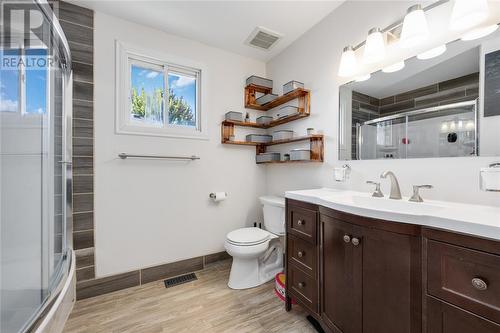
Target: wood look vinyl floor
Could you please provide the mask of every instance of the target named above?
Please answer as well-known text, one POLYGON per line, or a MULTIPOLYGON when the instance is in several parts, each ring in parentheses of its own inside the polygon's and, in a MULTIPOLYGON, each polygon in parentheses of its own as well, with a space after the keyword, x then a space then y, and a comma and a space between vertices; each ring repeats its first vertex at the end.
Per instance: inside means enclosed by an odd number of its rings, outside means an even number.
POLYGON ((275 295, 273 281, 252 289, 235 291, 228 288, 227 283, 230 267, 230 260, 215 262, 203 270, 195 272, 199 280, 170 288, 164 288, 163 280, 79 301, 75 305, 65 327, 64 333, 89 332, 95 333, 104 332, 136 332, 140 333, 169 332, 229 332, 233 333, 256 332, 278 332, 311 333, 316 332, 306 319, 306 313, 298 306, 294 306, 292 312, 285 312, 283 303, 275 295))

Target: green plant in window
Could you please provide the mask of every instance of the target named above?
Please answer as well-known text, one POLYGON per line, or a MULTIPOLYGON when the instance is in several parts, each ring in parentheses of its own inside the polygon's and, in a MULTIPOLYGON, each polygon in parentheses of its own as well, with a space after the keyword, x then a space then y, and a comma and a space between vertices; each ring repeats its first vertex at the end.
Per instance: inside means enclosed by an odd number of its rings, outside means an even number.
POLYGON ((180 97, 176 96, 173 89, 169 89, 169 124, 190 125, 194 125, 194 115, 192 110, 189 104, 184 100, 182 96, 180 97))
POLYGON ((144 88, 141 89, 141 94, 139 95, 135 86, 132 90, 132 114, 137 118, 143 119, 145 117, 146 109, 146 96, 144 88))

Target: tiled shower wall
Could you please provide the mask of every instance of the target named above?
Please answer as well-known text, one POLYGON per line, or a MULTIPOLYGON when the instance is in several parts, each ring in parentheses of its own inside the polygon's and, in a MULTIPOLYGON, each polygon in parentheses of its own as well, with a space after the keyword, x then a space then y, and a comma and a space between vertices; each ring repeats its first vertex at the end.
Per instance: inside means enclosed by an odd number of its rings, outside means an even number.
POLYGON ((94 17, 93 11, 61 1, 55 1, 53 5, 54 10, 59 19, 68 41, 72 57, 73 83, 73 245, 76 255, 76 274, 78 282, 95 278, 94 259, 94 215, 93 192, 94 178, 93 157, 94 153, 93 132, 93 52, 94 17))
POLYGON ((437 83, 424 87, 392 96, 390 96, 380 99, 373 97, 354 91, 352 94, 352 144, 351 149, 352 155, 352 159, 356 159, 357 148, 356 141, 356 124, 377 118, 397 113, 402 112, 448 104, 475 99, 479 97, 479 73, 473 73, 468 75, 437 83))

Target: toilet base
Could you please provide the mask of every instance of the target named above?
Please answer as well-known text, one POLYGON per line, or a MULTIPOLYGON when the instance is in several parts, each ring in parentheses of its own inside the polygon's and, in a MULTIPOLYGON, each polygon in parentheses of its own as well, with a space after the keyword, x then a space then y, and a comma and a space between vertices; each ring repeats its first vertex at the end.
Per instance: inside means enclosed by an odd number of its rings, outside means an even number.
POLYGON ((258 286, 274 279, 275 275, 283 271, 283 252, 279 241, 273 243, 262 257, 256 258, 241 258, 233 256, 233 260, 228 283, 228 287, 232 289, 246 289, 258 286))

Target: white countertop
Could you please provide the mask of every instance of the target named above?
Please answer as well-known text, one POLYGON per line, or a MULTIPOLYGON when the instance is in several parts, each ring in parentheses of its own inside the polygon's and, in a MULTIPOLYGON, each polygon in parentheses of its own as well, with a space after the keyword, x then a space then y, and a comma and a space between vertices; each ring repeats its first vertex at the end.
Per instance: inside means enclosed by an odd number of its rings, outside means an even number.
POLYGON ((422 203, 408 202, 408 198, 397 200, 382 198, 373 198, 370 193, 322 188, 309 190, 289 191, 285 192, 285 197, 291 199, 302 201, 357 215, 399 222, 439 228, 473 235, 492 239, 500 240, 500 207, 466 204, 442 201, 426 200, 422 203))

